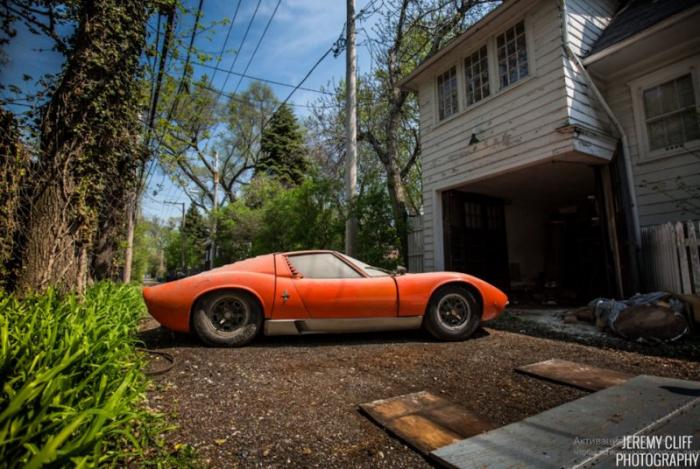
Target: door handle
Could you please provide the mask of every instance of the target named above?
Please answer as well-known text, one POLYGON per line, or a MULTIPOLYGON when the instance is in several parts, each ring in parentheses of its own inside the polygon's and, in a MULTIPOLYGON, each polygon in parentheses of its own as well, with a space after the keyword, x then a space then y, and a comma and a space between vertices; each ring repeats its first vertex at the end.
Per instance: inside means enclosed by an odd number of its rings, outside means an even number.
POLYGON ((286 288, 281 296, 281 297, 285 303, 286 303, 290 296, 287 291, 286 288))

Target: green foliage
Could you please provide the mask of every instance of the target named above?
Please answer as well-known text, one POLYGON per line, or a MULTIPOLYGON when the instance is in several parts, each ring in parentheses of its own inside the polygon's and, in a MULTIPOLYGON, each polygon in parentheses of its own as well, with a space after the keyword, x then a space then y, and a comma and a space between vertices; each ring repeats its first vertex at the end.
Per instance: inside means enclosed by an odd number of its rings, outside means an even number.
POLYGON ((61 297, 51 290, 43 295, 20 299, 14 296, 0 293, 0 382, 4 383, 0 396, 0 460, 12 467, 34 468, 49 464, 53 466, 124 466, 142 463, 156 451, 164 453, 158 457, 169 457, 165 451, 154 449, 164 445, 157 435, 165 429, 158 415, 147 412, 143 401, 147 382, 142 371, 144 360, 135 350, 137 323, 144 313, 144 306, 138 287, 101 283, 89 288, 82 300, 73 295, 61 297))
POLYGON ((295 116, 288 105, 283 104, 273 115, 264 129, 261 139, 261 149, 263 156, 258 164, 258 169, 278 179, 287 185, 293 185, 301 183, 308 168, 304 136, 295 116))
POLYGON ((16 240, 21 223, 20 203, 21 189, 26 182, 25 178, 29 163, 29 156, 21 144, 15 121, 11 114, 0 108, 0 198, 3 202, 3 208, 0 212, 0 288, 11 286, 17 265, 17 245, 16 240))
POLYGON ((399 237, 393 221, 393 215, 388 194, 382 183, 378 182, 366 188, 366 190, 357 197, 355 211, 358 221, 357 252, 356 257, 372 265, 392 270, 397 267, 397 257, 391 255, 399 245, 399 237))
POLYGON ((230 262, 254 255, 278 251, 318 248, 337 249, 342 247, 343 220, 336 196, 338 188, 336 182, 320 179, 308 178, 302 181, 300 185, 286 189, 279 180, 259 176, 252 181, 242 199, 223 208, 218 215, 219 226, 217 233, 220 263, 230 262))

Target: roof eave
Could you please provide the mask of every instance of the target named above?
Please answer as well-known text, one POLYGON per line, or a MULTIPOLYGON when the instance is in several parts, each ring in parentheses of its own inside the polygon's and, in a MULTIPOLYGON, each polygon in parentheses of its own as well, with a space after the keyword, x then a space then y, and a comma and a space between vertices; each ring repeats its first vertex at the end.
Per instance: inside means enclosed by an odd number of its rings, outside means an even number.
POLYGON ((700 11, 700 4, 696 6, 685 10, 669 17, 657 23, 652 26, 633 35, 596 52, 582 59, 583 64, 587 66, 605 58, 610 55, 630 46, 641 40, 682 20, 700 11))
POLYGON ((521 0, 504 0, 502 4, 497 7, 471 26, 465 31, 451 41, 447 45, 431 56, 426 59, 420 64, 408 75, 399 82, 400 89, 417 92, 418 88, 415 82, 418 77, 422 74, 431 66, 460 45, 513 5, 518 3, 521 0))

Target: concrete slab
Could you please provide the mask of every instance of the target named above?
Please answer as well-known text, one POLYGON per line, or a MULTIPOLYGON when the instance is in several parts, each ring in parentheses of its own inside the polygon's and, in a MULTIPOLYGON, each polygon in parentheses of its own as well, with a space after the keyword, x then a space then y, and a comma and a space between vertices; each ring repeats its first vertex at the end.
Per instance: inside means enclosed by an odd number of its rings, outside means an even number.
POLYGON ((698 421, 688 418, 696 414, 700 401, 700 382, 641 375, 620 385, 611 387, 498 429, 448 445, 431 452, 431 457, 447 467, 470 468, 508 467, 513 468, 550 468, 599 466, 598 462, 610 456, 609 451, 620 449, 626 436, 649 435, 655 432, 668 431, 678 435, 688 435, 697 430, 698 421))

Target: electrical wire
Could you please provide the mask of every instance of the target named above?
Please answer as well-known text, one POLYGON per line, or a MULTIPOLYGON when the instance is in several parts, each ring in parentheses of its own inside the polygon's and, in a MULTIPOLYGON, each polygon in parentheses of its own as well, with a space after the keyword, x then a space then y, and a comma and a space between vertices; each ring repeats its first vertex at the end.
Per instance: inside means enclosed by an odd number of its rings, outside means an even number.
MULTIPOLYGON (((246 74, 260 47, 278 10, 282 0, 278 0, 276 5, 270 17, 267 22, 265 27, 250 57, 243 72, 244 76, 246 74)), ((241 76, 234 90, 233 94, 236 94, 241 83, 243 79, 243 75, 241 76)))

